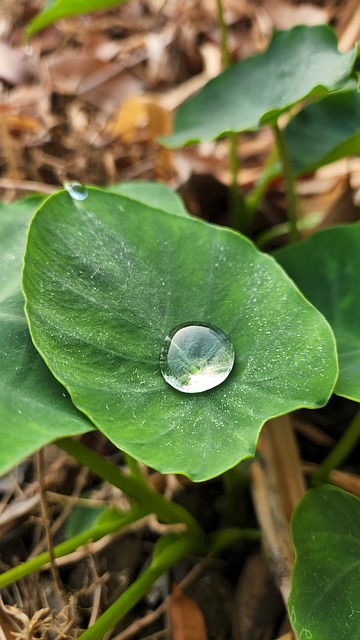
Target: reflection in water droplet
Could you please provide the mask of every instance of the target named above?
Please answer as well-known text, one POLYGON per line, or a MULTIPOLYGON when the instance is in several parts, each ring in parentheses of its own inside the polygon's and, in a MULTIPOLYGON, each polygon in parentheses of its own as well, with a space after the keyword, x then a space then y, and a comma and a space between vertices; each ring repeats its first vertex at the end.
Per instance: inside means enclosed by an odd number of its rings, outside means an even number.
POLYGON ((64 182, 64 187, 73 200, 81 201, 85 200, 88 196, 88 192, 86 188, 82 183, 77 181, 71 182, 64 182))
POLYGON ((185 393, 200 393, 217 386, 227 379, 233 367, 235 359, 234 347, 228 337, 218 328, 202 323, 191 322, 179 325, 173 329, 165 339, 160 356, 160 368, 165 381, 174 388, 185 393))

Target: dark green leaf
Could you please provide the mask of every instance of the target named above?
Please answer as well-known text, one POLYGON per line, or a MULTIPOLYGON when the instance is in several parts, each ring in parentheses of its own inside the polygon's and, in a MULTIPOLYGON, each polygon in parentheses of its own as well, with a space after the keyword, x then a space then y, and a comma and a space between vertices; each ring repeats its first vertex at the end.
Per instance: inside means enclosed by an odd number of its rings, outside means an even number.
POLYGON ((104 9, 124 3, 127 0, 49 0, 46 4, 42 12, 35 17, 27 28, 27 37, 30 37, 38 31, 60 19, 104 9))
POLYGON ((32 198, 15 204, 0 206, 0 409, 1 422, 0 474, 4 473, 28 455, 58 437, 83 433, 91 429, 91 425, 73 406, 64 388, 57 383, 32 345, 24 312, 24 302, 21 290, 21 269, 27 229, 31 218, 41 198, 32 198))
POLYGON ((293 573, 292 588, 288 604, 289 616, 298 640, 360 640, 360 502, 356 497, 331 486, 323 486, 309 491, 300 502, 293 516, 292 531, 296 554, 296 560, 293 573))
POLYGON ((89 189, 89 197, 82 202, 73 201, 67 193, 55 194, 39 209, 29 231, 23 282, 27 300, 27 311, 33 340, 54 374, 68 389, 76 406, 86 413, 109 439, 136 458, 164 472, 181 472, 198 481, 214 476, 254 453, 259 430, 266 419, 303 406, 315 407, 327 403, 337 375, 334 337, 326 321, 303 297, 272 258, 259 252, 249 240, 236 233, 193 218, 176 216, 149 208, 135 201, 97 189, 89 189), (232 372, 223 384, 207 392, 194 394, 178 392, 165 382, 160 372, 159 357, 165 337, 178 324, 192 321, 209 323, 224 331, 235 347, 236 361, 232 372))
POLYGON ((339 357, 339 378, 335 388, 337 394, 360 402, 360 334, 359 329, 360 307, 359 282, 360 264, 360 223, 351 225, 333 227, 314 234, 308 239, 275 252, 275 257, 286 270, 306 296, 325 316, 333 329, 336 338, 339 357))
POLYGON ((92 528, 97 524, 100 516, 107 512, 105 503, 101 506, 87 505, 83 502, 79 504, 75 504, 66 522, 65 533, 66 538, 70 538, 92 528))
POLYGON ((336 35, 327 25, 313 26, 296 26, 291 31, 276 31, 267 51, 235 64, 211 81, 197 94, 180 107, 175 116, 173 135, 162 139, 170 147, 177 147, 196 142, 215 139, 229 132, 237 132, 255 130, 262 124, 275 122, 281 113, 312 94, 319 96, 342 86, 350 78, 357 54, 355 49, 346 53, 338 53, 336 35))
POLYGON ((298 175, 313 171, 319 167, 345 157, 360 154, 360 94, 355 90, 336 93, 328 96, 321 101, 307 106, 292 119, 284 130, 284 134, 294 172, 298 175))

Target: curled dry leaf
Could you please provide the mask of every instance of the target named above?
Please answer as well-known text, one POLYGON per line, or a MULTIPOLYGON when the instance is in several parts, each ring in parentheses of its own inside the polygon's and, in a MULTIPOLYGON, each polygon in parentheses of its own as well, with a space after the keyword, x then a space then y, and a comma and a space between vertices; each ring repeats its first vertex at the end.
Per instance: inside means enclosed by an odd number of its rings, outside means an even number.
POLYGON ((203 614, 194 600, 183 593, 175 583, 172 590, 172 596, 168 610, 170 623, 172 640, 207 640, 207 633, 203 614))

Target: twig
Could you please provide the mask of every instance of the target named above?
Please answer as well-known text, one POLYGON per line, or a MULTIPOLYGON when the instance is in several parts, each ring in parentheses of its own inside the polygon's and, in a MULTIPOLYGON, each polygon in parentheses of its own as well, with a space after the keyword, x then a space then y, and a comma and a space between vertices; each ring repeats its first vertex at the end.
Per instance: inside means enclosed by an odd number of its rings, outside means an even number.
MULTIPOLYGON (((114 640, 128 640, 161 617, 166 611, 170 603, 172 595, 170 594, 157 608, 131 624, 130 626, 112 639, 114 640)), ((201 573, 207 566, 213 562, 213 558, 211 556, 207 556, 198 562, 178 585, 182 591, 186 589, 201 573)))
POLYGON ((45 467, 44 451, 42 448, 36 455, 37 468, 40 491, 40 501, 46 536, 49 555, 51 572, 56 590, 57 590, 60 597, 66 602, 67 598, 54 557, 52 533, 50 526, 50 516, 46 496, 45 467))
POLYGON ((29 191, 33 192, 46 194, 51 195, 62 187, 59 186, 52 186, 39 182, 25 180, 21 180, 8 178, 0 178, 0 188, 8 189, 12 189, 24 191, 29 191))

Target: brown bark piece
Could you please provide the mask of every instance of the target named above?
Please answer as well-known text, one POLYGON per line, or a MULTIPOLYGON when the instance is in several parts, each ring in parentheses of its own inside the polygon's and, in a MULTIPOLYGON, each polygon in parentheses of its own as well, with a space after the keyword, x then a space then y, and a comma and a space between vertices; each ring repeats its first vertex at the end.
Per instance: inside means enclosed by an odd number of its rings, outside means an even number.
POLYGON ((305 488, 296 441, 294 436, 290 417, 288 415, 268 421, 261 434, 258 447, 259 459, 254 462, 251 468, 252 490, 255 508, 260 526, 263 532, 265 546, 268 552, 276 583, 282 594, 285 604, 287 601, 290 589, 290 581, 294 557, 293 545, 291 540, 289 523, 293 510, 305 492, 305 488))

